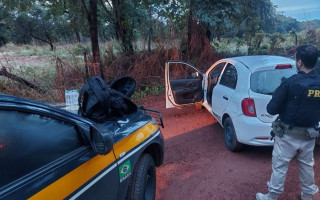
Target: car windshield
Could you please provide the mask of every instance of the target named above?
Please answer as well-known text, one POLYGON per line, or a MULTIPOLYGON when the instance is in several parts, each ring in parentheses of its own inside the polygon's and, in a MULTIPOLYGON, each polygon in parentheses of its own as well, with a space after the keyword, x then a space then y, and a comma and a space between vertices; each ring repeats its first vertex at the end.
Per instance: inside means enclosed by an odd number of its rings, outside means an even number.
POLYGON ((252 91, 257 93, 269 95, 272 95, 277 87, 281 84, 281 82, 293 75, 297 73, 295 68, 290 68, 286 69, 273 69, 260 71, 254 72, 251 76, 250 86, 252 91))

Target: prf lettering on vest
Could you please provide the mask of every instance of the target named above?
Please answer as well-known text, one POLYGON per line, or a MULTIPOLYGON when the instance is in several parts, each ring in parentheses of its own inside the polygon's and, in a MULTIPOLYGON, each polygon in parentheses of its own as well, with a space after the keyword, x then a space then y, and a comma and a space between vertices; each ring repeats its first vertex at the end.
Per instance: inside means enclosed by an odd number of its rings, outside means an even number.
POLYGON ((320 97, 320 90, 308 90, 308 95, 306 96, 311 97, 320 97))

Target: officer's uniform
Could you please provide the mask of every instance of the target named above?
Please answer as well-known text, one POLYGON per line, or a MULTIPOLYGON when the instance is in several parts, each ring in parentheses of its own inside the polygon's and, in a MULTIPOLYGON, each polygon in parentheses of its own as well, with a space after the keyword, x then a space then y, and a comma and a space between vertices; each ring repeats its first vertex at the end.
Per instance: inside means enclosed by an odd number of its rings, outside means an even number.
POLYGON ((273 123, 273 130, 276 134, 273 151, 272 164, 272 170, 273 170, 270 181, 268 184, 269 192, 276 194, 279 194, 283 192, 285 179, 290 160, 291 160, 295 155, 299 163, 300 173, 300 184, 302 192, 309 195, 314 194, 318 192, 318 188, 315 184, 314 179, 314 172, 313 168, 314 162, 313 155, 313 151, 315 144, 315 138, 318 133, 313 127, 317 125, 320 118, 320 75, 315 69, 308 73, 300 72, 287 79, 278 87, 273 95, 271 100, 267 106, 268 113, 272 115, 279 114, 279 121, 273 123))

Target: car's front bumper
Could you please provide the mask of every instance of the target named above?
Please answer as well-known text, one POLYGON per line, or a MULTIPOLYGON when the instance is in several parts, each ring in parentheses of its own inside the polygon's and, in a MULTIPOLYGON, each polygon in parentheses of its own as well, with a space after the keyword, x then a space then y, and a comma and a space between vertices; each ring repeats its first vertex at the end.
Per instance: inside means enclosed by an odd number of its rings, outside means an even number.
POLYGON ((239 115, 239 116, 232 118, 238 141, 241 143, 256 146, 271 146, 274 144, 274 140, 270 140, 271 136, 270 133, 272 129, 271 127, 271 123, 266 123, 261 121, 256 117, 250 117, 243 115, 239 115))

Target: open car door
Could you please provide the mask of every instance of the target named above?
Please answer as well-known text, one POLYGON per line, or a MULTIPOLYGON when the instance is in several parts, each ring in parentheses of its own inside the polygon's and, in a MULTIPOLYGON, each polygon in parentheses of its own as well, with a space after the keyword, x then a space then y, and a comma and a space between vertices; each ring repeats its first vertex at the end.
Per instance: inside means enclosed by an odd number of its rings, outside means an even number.
POLYGON ((192 65, 188 63, 181 61, 171 60, 166 63, 165 68, 166 95, 166 108, 169 108, 181 105, 196 103, 203 101, 204 76, 199 70, 192 65))

